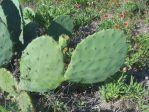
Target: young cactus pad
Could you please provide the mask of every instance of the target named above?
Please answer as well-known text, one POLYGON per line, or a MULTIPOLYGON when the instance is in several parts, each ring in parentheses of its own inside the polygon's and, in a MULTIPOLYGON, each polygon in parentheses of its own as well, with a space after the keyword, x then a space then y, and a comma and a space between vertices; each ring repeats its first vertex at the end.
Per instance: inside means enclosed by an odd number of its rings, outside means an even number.
POLYGON ((1 19, 0 20, 0 66, 1 66, 9 62, 13 54, 13 44, 10 38, 10 35, 5 24, 3 23, 1 19))
POLYGON ((125 35, 121 32, 119 30, 109 29, 110 30, 105 30, 101 31, 89 36, 80 43, 78 45, 73 53, 71 60, 71 61, 65 74, 65 78, 68 80, 75 82, 84 83, 94 83, 98 82, 103 81, 118 71, 123 63, 127 52, 127 48, 126 39, 125 35))
POLYGON ((3 68, 1 68, 0 71, 0 91, 5 92, 9 93, 8 94, 8 96, 16 96, 16 93, 17 95, 15 88, 16 90, 16 87, 17 81, 15 80, 10 72, 3 68))
POLYGON ((51 24, 48 29, 50 30, 48 31, 50 36, 51 36, 56 40, 58 40, 60 35, 64 34, 68 35, 72 35, 71 34, 73 31, 73 26, 74 28, 73 21, 70 16, 66 15, 62 16, 60 16, 54 20, 51 24))
POLYGON ((34 39, 27 47, 24 51, 21 58, 20 66, 21 76, 20 83, 21 89, 36 92, 45 92, 51 89, 53 89, 57 87, 61 82, 64 78, 63 75, 64 67, 63 58, 63 54, 62 54, 58 44, 51 38, 53 37, 45 36, 41 36, 41 37, 34 39))

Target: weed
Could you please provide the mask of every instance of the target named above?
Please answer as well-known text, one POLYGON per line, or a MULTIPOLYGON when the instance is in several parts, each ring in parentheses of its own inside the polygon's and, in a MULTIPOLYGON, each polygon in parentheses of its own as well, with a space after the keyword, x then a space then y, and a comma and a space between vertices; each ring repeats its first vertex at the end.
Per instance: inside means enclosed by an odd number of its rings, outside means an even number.
POLYGON ((131 76, 130 82, 128 85, 126 82, 126 75, 121 75, 121 77, 117 80, 106 84, 101 87, 100 92, 101 97, 104 101, 108 102, 112 101, 113 102, 117 101, 119 99, 124 99, 124 101, 127 105, 128 107, 132 105, 130 104, 136 105, 136 107, 142 108, 142 106, 144 102, 144 96, 145 90, 142 85, 135 81, 133 76, 131 76))
POLYGON ((132 22, 128 19, 125 17, 125 13, 124 12, 121 12, 117 13, 113 15, 104 15, 105 17, 104 18, 98 26, 98 29, 119 29, 123 31, 127 34, 131 33, 130 32, 131 27, 132 29, 132 22))
POLYGON ((149 46, 149 34, 142 34, 138 36, 137 36, 135 40, 133 40, 135 44, 133 46, 132 43, 129 47, 129 51, 130 53, 126 59, 126 62, 125 62, 128 66, 132 66, 135 65, 136 67, 140 67, 140 68, 149 66, 149 62, 148 58, 149 60, 149 55, 148 51, 149 47, 148 44, 149 46))
POLYGON ((105 85, 101 87, 100 92, 102 99, 106 101, 106 102, 113 101, 114 101, 120 98, 124 93, 125 87, 126 87, 124 83, 126 76, 122 75, 119 79, 113 82, 108 83, 105 85))

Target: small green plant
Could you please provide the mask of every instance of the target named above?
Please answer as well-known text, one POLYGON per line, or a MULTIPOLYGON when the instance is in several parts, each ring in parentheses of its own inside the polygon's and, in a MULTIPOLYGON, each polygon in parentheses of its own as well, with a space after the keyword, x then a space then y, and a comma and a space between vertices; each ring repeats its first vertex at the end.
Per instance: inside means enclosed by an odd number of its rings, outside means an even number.
POLYGON ((73 3, 77 3, 82 5, 86 5, 90 0, 72 0, 73 3))
POLYGON ((26 24, 27 24, 34 21, 35 17, 35 13, 31 8, 27 7, 26 6, 23 10, 23 19, 25 23, 26 24))
POLYGON ((129 16, 131 16, 137 13, 135 12, 138 12, 139 8, 135 2, 131 1, 127 2, 124 6, 125 6, 125 10, 129 16))
POLYGON ((53 17, 51 15, 51 10, 53 10, 53 6, 51 4, 50 5, 48 1, 43 1, 45 2, 40 3, 40 5, 38 5, 38 7, 36 11, 35 12, 35 21, 37 21, 37 23, 38 23, 43 27, 47 29, 48 28, 50 24, 53 19, 53 17))
POLYGON ((129 22, 127 22, 129 21, 124 18, 125 16, 125 14, 124 13, 120 13, 114 16, 105 18, 106 19, 101 21, 101 22, 98 26, 99 29, 109 29, 113 28, 114 29, 118 29, 122 30, 126 33, 129 33, 129 30, 131 26, 129 22))
POLYGON ((125 85, 126 76, 124 75, 122 75, 118 80, 114 80, 113 82, 108 83, 100 88, 100 94, 103 100, 105 100, 107 102, 111 101, 115 101, 119 99, 123 96, 126 86, 125 85))
POLYGON ((102 29, 107 29, 114 28, 115 21, 113 20, 115 19, 110 18, 108 19, 107 19, 101 22, 103 23, 100 23, 99 28, 102 29))
POLYGON ((53 19, 54 19, 62 15, 69 15, 72 11, 73 10, 73 6, 71 4, 67 4, 62 2, 58 4, 56 4, 52 1, 46 0, 44 0, 40 2, 37 7, 35 13, 35 21, 41 25, 43 27, 47 29, 50 25, 53 19))
POLYGON ((8 111, 4 108, 5 107, 0 106, 0 112, 10 112, 8 111))
POLYGON ((148 60, 149 58, 149 51, 148 53, 149 45, 149 34, 141 34, 137 36, 135 40, 132 41, 136 44, 132 45, 132 43, 129 47, 129 54, 127 58, 126 59, 126 65, 130 66, 134 66, 133 65, 140 68, 149 66, 148 60))
POLYGON ((148 9, 147 1, 145 0, 141 1, 143 0, 136 0, 138 1, 134 0, 128 0, 128 1, 123 3, 123 6, 127 16, 131 18, 144 15, 145 14, 145 10, 149 10, 148 9))
POLYGON ((100 93, 100 94, 103 100, 107 102, 114 101, 121 99, 124 99, 124 101, 126 105, 131 107, 132 106, 128 104, 131 102, 133 102, 135 106, 140 108, 141 109, 143 104, 145 100, 144 98, 145 90, 143 86, 137 82, 135 81, 133 76, 131 76, 130 82, 128 85, 126 82, 126 75, 121 75, 119 79, 115 81, 115 80, 102 86, 100 90, 99 89, 100 93))
POLYGON ((67 105, 65 103, 58 100, 56 100, 52 103, 51 107, 53 108, 54 112, 69 112, 67 105))
POLYGON ((135 81, 134 77, 131 76, 130 83, 127 85, 126 86, 125 94, 124 99, 127 98, 125 99, 131 100, 135 100, 136 104, 140 109, 142 105, 143 105, 144 101, 145 90, 142 85, 135 81))

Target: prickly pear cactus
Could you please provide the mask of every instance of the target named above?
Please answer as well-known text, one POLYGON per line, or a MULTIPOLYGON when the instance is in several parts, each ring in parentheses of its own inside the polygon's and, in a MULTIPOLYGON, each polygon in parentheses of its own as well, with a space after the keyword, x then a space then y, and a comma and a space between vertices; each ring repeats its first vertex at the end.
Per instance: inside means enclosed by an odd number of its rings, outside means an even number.
POLYGON ((1 19, 0 20, 0 66, 1 66, 9 62, 13 54, 13 44, 10 38, 10 35, 5 24, 3 23, 1 19))
POLYGON ((22 24, 22 20, 20 6, 18 0, 2 0, 0 4, 1 8, 2 6, 3 12, 6 18, 7 24, 8 29, 11 35, 11 39, 15 42, 18 42, 19 41, 19 37, 21 33, 23 27, 22 24))
POLYGON ((20 86, 22 90, 25 90, 37 92, 44 92, 57 87, 61 82, 64 79, 63 76, 64 65, 63 60, 63 55, 58 45, 52 38, 52 37, 47 36, 43 36, 34 40, 26 47, 21 58, 20 67, 21 74, 20 81, 20 86))
POLYGON ((75 82, 86 83, 94 83, 98 82, 103 81, 118 71, 123 63, 127 52, 127 48, 126 39, 125 35, 121 32, 117 30, 111 29, 107 30, 105 30, 101 31, 89 36, 80 43, 78 45, 73 53, 71 60, 71 61, 65 74, 65 78, 68 80, 75 82))
POLYGON ((29 96, 26 92, 21 92, 17 98, 16 99, 18 106, 18 107, 20 111, 21 112, 34 112, 34 110, 32 102, 29 96))
POLYGON ((72 18, 71 20, 70 16, 64 15, 66 16, 60 16, 54 20, 51 24, 48 29, 50 31, 48 31, 50 36, 51 36, 56 40, 58 40, 59 36, 63 34, 70 35, 71 35, 71 34, 73 31, 74 26, 73 23, 72 18))
POLYGON ((8 96, 16 96, 17 92, 16 94, 16 89, 17 85, 16 87, 17 82, 13 77, 11 73, 5 69, 3 68, 1 68, 0 71, 0 91, 5 92, 9 93, 8 94, 8 96))

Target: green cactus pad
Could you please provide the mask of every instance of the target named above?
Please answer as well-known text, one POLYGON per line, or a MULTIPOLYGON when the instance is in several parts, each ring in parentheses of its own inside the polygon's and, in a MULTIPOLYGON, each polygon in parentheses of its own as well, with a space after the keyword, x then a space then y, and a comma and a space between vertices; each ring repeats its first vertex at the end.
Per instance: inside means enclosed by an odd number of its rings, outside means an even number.
POLYGON ((8 31, 6 26, 5 25, 0 18, 0 66, 1 66, 9 62, 13 54, 13 44, 10 38, 10 35, 8 31))
POLYGON ((33 40, 27 47, 24 51, 24 52, 21 58, 20 66, 21 76, 20 85, 23 90, 25 90, 37 92, 43 92, 56 88, 61 82, 64 79, 63 74, 64 67, 63 60, 63 55, 58 45, 52 38, 53 37, 46 36, 42 36, 38 38, 33 40))
POLYGON ((0 6, 1 4, 1 6, 6 17, 8 29, 11 35, 11 39, 15 42, 18 42, 19 41, 19 37, 21 33, 22 29, 22 21, 20 7, 18 0, 2 0, 0 6))
POLYGON ((16 87, 17 81, 15 80, 10 72, 3 68, 1 68, 0 71, 0 91, 5 92, 9 93, 8 94, 8 96, 16 96, 17 93, 16 92, 17 87, 16 89, 16 87))
POLYGON ((125 35, 121 32, 119 30, 109 29, 110 30, 105 30, 101 31, 89 36, 80 43, 78 45, 73 53, 70 64, 69 65, 64 77, 67 79, 65 80, 70 80, 74 82, 85 83, 94 83, 106 80, 109 77, 118 71, 123 63, 127 52, 127 48, 126 39, 125 35))
POLYGON ((18 107, 20 110, 20 112, 34 112, 34 110, 31 100, 29 96, 26 92, 21 92, 17 98, 16 100, 18 105, 18 107))
POLYGON ((48 31, 50 36, 51 36, 56 40, 58 40, 59 36, 63 34, 70 35, 71 35, 71 34, 73 31, 73 27, 74 27, 72 19, 71 20, 70 16, 64 15, 66 16, 60 16, 54 20, 51 24, 48 29, 50 30, 48 31))

